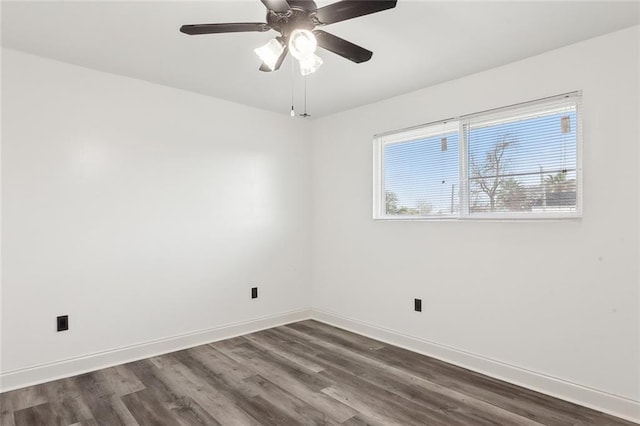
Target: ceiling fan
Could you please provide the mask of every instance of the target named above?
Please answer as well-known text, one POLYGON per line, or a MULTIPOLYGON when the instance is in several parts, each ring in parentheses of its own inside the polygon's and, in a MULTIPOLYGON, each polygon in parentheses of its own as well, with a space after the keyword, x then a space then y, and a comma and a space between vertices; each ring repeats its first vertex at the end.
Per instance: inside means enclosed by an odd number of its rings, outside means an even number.
POLYGON ((315 54, 317 45, 356 63, 368 61, 373 53, 366 49, 334 35, 315 28, 394 8, 398 0, 344 0, 319 8, 313 0, 260 0, 267 7, 266 23, 223 23, 184 25, 179 29, 182 33, 193 35, 239 32, 263 32, 273 29, 281 34, 254 51, 262 59, 261 71, 269 72, 279 69, 289 51, 299 62, 302 75, 307 75, 317 70, 322 64, 322 59, 315 54))

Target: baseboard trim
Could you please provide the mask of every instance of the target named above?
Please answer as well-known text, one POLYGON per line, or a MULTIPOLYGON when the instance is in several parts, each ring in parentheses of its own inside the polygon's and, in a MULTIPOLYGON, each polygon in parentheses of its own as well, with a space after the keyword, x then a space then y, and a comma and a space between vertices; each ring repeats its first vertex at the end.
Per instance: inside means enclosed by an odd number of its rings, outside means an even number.
POLYGON ((633 422, 640 423, 640 402, 550 376, 485 357, 381 327, 322 309, 313 309, 311 314, 313 319, 350 331, 419 353, 517 385, 542 393, 613 415, 633 422))
POLYGON ((0 373, 0 393, 63 378, 70 377, 92 371, 180 350, 200 345, 230 338, 286 324, 311 318, 311 309, 301 309, 259 318, 210 328, 105 351, 4 372, 0 373))
POLYGON ((92 371, 234 337, 310 318, 419 353, 511 383, 635 422, 640 423, 640 402, 511 365, 495 360, 361 321, 322 309, 302 309, 220 326, 138 344, 0 373, 0 393, 63 378, 70 377, 92 371))

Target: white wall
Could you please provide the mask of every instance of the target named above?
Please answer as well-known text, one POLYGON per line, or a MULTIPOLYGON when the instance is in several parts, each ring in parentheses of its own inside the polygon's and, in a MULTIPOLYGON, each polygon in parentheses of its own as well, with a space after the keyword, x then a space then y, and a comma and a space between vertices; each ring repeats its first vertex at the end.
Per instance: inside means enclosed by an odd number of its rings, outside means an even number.
MULTIPOLYGON (((2 370, 6 387, 17 385, 27 377, 37 381, 48 374, 70 374, 77 366, 9 379, 12 373, 88 355, 228 325, 289 313, 310 306, 310 203, 309 124, 284 116, 165 87, 69 65, 9 50, 2 50, 2 230, 2 370), (55 333, 55 317, 64 314, 70 315, 70 331, 55 333), (250 300, 251 286, 259 286, 259 299, 250 300)), ((100 362, 116 362, 117 358, 102 358, 100 362)), ((97 367, 89 362, 81 368, 97 367)))
MULTIPOLYGON (((499 68, 314 121, 313 166, 313 306, 325 317, 380 336, 390 331, 467 358, 485 362, 487 371, 500 365, 538 377, 590 389, 640 408, 640 336, 638 262, 638 148, 639 78, 638 53, 639 27, 634 27, 537 56, 499 68), (584 218, 580 221, 530 222, 376 222, 372 220, 372 135, 378 133, 577 90, 583 89, 584 113, 584 218), (423 313, 412 312, 415 297, 423 299, 423 313)), ((634 413, 640 419, 640 409, 634 413)))

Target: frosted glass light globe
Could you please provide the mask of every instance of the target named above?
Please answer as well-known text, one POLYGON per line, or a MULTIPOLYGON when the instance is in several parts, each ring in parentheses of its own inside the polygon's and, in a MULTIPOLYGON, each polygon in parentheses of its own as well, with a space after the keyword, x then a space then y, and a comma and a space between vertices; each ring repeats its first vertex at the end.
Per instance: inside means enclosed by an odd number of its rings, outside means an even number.
POLYGON ((298 29, 293 31, 291 34, 289 44, 289 49, 292 55, 298 60, 311 55, 316 51, 317 46, 317 42, 315 37, 311 31, 298 29))
POLYGON ((300 70, 301 74, 304 76, 308 75, 314 72, 323 64, 323 60, 315 54, 311 54, 304 57, 299 60, 300 70))
POLYGON ((274 70, 278 60, 280 56, 284 50, 284 47, 281 42, 276 39, 272 39, 265 45, 253 50, 256 54, 270 70, 274 70))

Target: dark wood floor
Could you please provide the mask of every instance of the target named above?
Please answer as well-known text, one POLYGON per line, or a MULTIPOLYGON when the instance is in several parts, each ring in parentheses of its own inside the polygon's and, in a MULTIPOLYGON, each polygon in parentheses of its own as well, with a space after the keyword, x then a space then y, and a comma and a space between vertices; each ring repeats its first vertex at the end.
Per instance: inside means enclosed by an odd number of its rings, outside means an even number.
POLYGON ((634 424, 583 407, 556 399, 314 321, 304 321, 240 337, 6 393, 0 395, 2 426, 25 425, 233 425, 305 425, 322 424, 365 425, 516 425, 538 424, 559 425, 589 424, 600 425, 630 425, 634 424))

